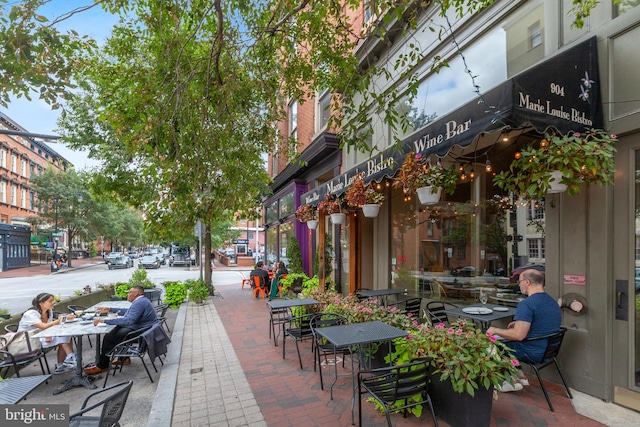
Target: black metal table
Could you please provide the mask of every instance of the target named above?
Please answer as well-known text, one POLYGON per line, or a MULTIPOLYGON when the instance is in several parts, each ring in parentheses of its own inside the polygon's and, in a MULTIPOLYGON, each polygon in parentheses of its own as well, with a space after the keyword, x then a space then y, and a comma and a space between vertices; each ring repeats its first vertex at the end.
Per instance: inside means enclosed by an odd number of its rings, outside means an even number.
MULTIPOLYGON (((96 361, 100 352, 100 335, 108 333, 116 327, 116 325, 108 325, 105 323, 99 323, 103 326, 94 326, 93 320, 86 320, 76 319, 75 321, 53 326, 39 332, 34 337, 42 338, 60 336, 79 336, 91 334, 96 334, 96 361)), ((53 394, 58 394, 77 386, 83 386, 94 390, 96 386, 90 382, 90 378, 83 372, 82 349, 82 339, 78 339, 76 344, 77 348, 76 365, 75 375, 64 383, 63 386, 53 392, 53 394)))
POLYGON ((492 304, 475 304, 469 306, 452 308, 444 311, 446 313, 459 317, 471 319, 480 323, 482 330, 486 330, 493 321, 514 316, 516 311, 514 307, 510 307, 492 304), (482 314, 468 313, 462 310, 468 309, 472 309, 474 308, 485 308, 493 310, 488 314, 482 314), (504 311, 497 311, 495 307, 504 311))
POLYGON ((52 375, 36 375, 38 376, 19 377, 15 378, 3 379, 0 383, 0 404, 15 404, 19 402, 27 396, 32 391, 49 379, 52 375))
POLYGON ((270 323, 269 327, 270 334, 273 329, 274 341, 274 346, 278 346, 277 338, 280 334, 280 330, 278 327, 278 336, 275 335, 275 331, 274 324, 280 324, 284 325, 289 316, 283 314, 284 311, 293 307, 297 307, 318 304, 321 302, 311 298, 300 298, 298 299, 282 299, 272 300, 267 302, 270 312, 270 323), (274 318, 276 315, 278 319, 274 318))
POLYGON ((367 298, 377 297, 381 297, 384 306, 386 307, 388 302, 387 299, 389 295, 406 295, 407 291, 406 290, 392 289, 378 289, 376 290, 365 290, 357 291, 356 294, 357 296, 367 298))
MULTIPOLYGON (((343 325, 324 327, 316 329, 316 333, 328 340, 334 347, 334 362, 337 357, 337 349, 346 347, 367 345, 377 342, 383 342, 387 341, 389 344, 389 354, 391 354, 391 342, 393 339, 408 336, 407 332, 379 321, 367 322, 343 325)), ((354 423, 355 388, 356 389, 354 364, 352 356, 351 358, 352 368, 351 372, 352 380, 352 425, 354 423)), ((338 375, 337 370, 337 363, 334 363, 335 373, 335 377, 330 389, 330 395, 332 400, 332 390, 337 380, 338 375)))

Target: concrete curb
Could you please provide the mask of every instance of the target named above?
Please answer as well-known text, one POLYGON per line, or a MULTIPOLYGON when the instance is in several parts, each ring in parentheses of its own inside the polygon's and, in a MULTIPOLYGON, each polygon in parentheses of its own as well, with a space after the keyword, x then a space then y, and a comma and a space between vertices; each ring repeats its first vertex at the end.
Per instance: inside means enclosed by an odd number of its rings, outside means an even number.
POLYGON ((162 368, 161 375, 148 419, 147 427, 171 427, 173 411, 178 375, 178 370, 181 356, 188 302, 181 304, 173 329, 170 346, 169 344, 167 355, 162 368))

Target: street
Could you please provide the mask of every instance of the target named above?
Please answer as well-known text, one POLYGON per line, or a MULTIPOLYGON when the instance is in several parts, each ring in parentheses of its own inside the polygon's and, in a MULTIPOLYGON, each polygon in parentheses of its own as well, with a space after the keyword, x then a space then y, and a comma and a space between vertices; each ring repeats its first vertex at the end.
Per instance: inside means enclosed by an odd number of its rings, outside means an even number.
MULTIPOLYGON (((101 284, 109 284, 128 281, 137 265, 137 260, 133 268, 108 270, 107 265, 103 264, 92 265, 63 273, 26 277, 0 278, 0 308, 7 308, 12 315, 22 313, 31 307, 31 301, 38 293, 47 292, 60 296, 62 300, 74 295, 74 291, 82 290, 87 284, 94 289, 101 284)), ((200 275, 199 269, 196 265, 190 269, 183 267, 171 267, 165 265, 157 269, 147 269, 148 277, 155 285, 160 286, 162 282, 191 279, 197 279, 200 275)), ((212 274, 213 286, 240 284, 243 276, 243 270, 229 270, 215 269, 212 274)), ((244 274, 248 276, 248 270, 244 274)))

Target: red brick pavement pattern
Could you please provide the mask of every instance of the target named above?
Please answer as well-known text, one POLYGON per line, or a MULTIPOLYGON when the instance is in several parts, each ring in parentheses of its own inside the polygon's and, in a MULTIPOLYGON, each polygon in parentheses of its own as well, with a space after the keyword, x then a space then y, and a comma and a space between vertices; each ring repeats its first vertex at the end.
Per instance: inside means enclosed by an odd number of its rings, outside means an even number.
MULTIPOLYGON (((279 338, 279 346, 275 348, 268 334, 269 315, 265 300, 253 300, 250 288, 242 290, 239 282, 237 289, 229 286, 217 288, 223 298, 214 301, 216 307, 257 401, 268 425, 274 427, 351 426, 351 380, 349 376, 340 377, 334 388, 334 399, 330 400, 328 386, 333 380, 333 369, 324 370, 325 390, 320 389, 319 373, 313 371, 313 358, 310 342, 303 342, 300 347, 304 369, 300 371, 294 342, 289 339, 286 346, 286 359, 282 359, 282 337, 279 338)), ((509 393, 498 393, 498 399, 493 402, 491 427, 545 426, 571 426, 590 427, 603 425, 575 412, 561 385, 547 382, 555 412, 550 411, 537 381, 529 376, 531 385, 519 392, 509 393)), ((387 426, 384 414, 376 412, 372 403, 363 402, 363 425, 369 427, 387 426)), ((392 421, 395 427, 433 425, 428 409, 420 419, 410 415, 405 419, 401 414, 392 414, 392 421)), ((439 425, 445 427, 449 425, 439 420, 439 425)), ((357 424, 357 401, 355 419, 357 424)))

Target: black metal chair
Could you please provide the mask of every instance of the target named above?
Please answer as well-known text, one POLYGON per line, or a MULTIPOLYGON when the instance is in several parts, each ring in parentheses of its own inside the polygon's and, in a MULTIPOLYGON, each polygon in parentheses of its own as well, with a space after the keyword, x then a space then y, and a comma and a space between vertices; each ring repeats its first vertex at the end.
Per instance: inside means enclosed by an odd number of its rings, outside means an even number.
POLYGON ((77 427, 94 426, 98 427, 109 426, 120 426, 119 422, 125 407, 133 382, 131 380, 126 382, 122 382, 97 391, 88 396, 83 403, 80 411, 70 415, 70 427, 77 427), (87 406, 91 399, 108 391, 112 391, 117 390, 110 395, 102 400, 87 406), (89 416, 83 415, 86 413, 100 407, 102 405, 102 411, 99 417, 95 416, 89 416))
POLYGON ((561 327, 559 332, 538 337, 532 338, 528 338, 524 340, 530 342, 544 339, 548 340, 546 349, 541 363, 533 363, 522 361, 521 362, 533 368, 536 374, 550 409, 553 413, 554 410, 547 391, 540 374, 540 370, 552 364, 554 364, 565 388, 567 394, 570 399, 572 399, 572 395, 560 367, 557 358, 567 328, 561 327))
POLYGON ((404 365, 358 371, 358 393, 359 425, 362 426, 362 393, 369 393, 384 409, 388 426, 392 427, 390 413, 402 411, 405 418, 407 413, 407 409, 419 405, 428 404, 436 427, 438 424, 429 394, 430 368, 428 359, 421 359, 404 365), (416 400, 414 396, 420 396, 416 400))
MULTIPOLYGON (((20 378, 20 369, 31 364, 31 363, 38 360, 43 375, 51 374, 45 351, 40 347, 35 348, 29 348, 29 351, 23 354, 13 354, 7 350, 0 350, 0 377, 9 377, 12 369, 16 376, 20 378)), ((27 342, 30 342, 28 331, 19 332, 19 334, 25 334, 27 342)))
POLYGON ((445 313, 445 310, 458 307, 454 304, 440 301, 431 301, 426 304, 425 309, 429 320, 432 325, 443 323, 450 324, 447 313, 445 313))
POLYGON ((274 346, 277 346, 278 344, 277 340, 280 334, 281 325, 285 323, 292 318, 292 314, 289 307, 282 308, 270 308, 269 334, 269 338, 273 336, 274 342, 274 346), (276 336, 276 327, 278 331, 276 336))
POLYGON ((303 367, 299 347, 299 342, 313 339, 313 335, 310 326, 310 321, 317 313, 309 313, 298 316, 292 317, 282 324, 283 340, 283 359, 285 359, 286 342, 286 338, 289 337, 293 338, 295 343, 300 365, 301 371, 303 367))
MULTIPOLYGON (((144 360, 147 350, 147 344, 142 334, 151 328, 151 326, 128 332, 123 341, 116 345, 107 355, 110 359, 110 369, 107 370, 103 387, 105 387, 109 378, 109 374, 114 375, 119 371, 120 373, 125 363, 115 364, 113 362, 117 360, 124 361, 124 359, 136 357, 140 359, 147 374, 153 384, 153 380, 149 370, 144 360)), ((156 373, 158 372, 152 359, 151 363, 156 373)))
POLYGON ((170 329, 168 326, 167 322, 166 313, 169 307, 169 303, 165 303, 155 306, 155 310, 159 320, 161 323, 166 329, 168 333, 171 333, 170 329))
MULTIPOLYGON (((348 318, 344 315, 333 313, 319 313, 310 320, 310 327, 313 335, 314 359, 314 372, 318 368, 321 384, 321 389, 324 390, 323 386, 322 363, 322 356, 324 356, 325 364, 329 363, 327 355, 335 356, 342 355, 342 366, 345 367, 345 359, 347 355, 354 357, 351 348, 337 348, 332 344, 324 341, 323 337, 316 332, 318 328, 340 325, 344 325, 349 323, 348 318)), ((335 374, 337 378, 337 360, 334 360, 335 374)))
POLYGON ((13 324, 8 324, 4 326, 5 333, 6 332, 10 332, 14 333, 17 332, 19 325, 20 324, 15 323, 13 324))
MULTIPOLYGON (((67 307, 70 313, 76 314, 74 313, 77 311, 82 311, 84 312, 89 307, 78 305, 68 305, 67 307)), ((92 343, 90 336, 88 334, 84 336, 86 336, 88 341, 91 348, 93 348, 92 343)), ((77 339, 82 339, 82 336, 73 337, 76 342, 76 346, 77 344, 77 339)))
POLYGON ((405 300, 401 300, 395 303, 389 305, 389 306, 403 307, 402 311, 413 319, 418 321, 419 323, 423 323, 424 319, 421 315, 422 313, 422 298, 418 297, 414 298, 410 298, 405 300))

